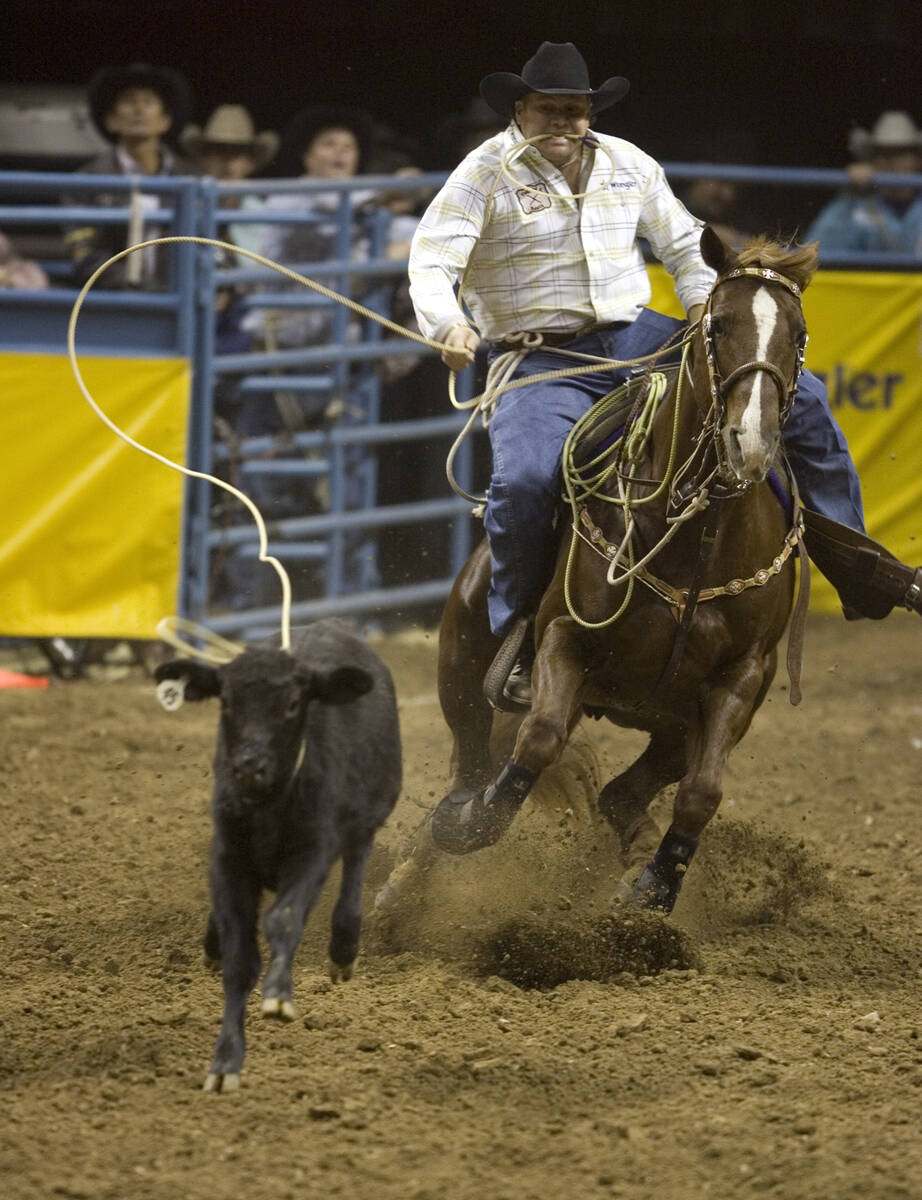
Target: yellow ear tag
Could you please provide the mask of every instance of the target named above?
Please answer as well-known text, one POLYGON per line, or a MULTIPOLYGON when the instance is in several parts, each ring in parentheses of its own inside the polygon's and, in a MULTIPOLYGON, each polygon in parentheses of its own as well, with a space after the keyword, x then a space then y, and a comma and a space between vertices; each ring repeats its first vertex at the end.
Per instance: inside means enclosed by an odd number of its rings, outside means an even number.
POLYGON ((156 691, 157 697, 162 707, 168 711, 174 711, 183 705, 186 685, 186 680, 180 679, 164 679, 157 686, 156 691))

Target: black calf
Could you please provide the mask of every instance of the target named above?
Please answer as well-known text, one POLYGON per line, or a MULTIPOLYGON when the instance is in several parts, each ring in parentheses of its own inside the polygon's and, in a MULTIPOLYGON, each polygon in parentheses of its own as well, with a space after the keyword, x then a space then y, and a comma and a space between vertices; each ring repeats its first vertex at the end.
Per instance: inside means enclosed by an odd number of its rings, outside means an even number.
POLYGON ((259 978, 261 963, 257 937, 258 912, 262 889, 274 890, 277 895, 263 922, 271 956, 262 984, 262 1015, 288 1020, 293 1018, 291 963, 308 914, 333 863, 342 858, 342 884, 333 915, 329 950, 333 980, 350 978, 359 943, 363 876, 375 834, 395 805, 401 782, 400 740, 394 687, 388 670, 368 646, 337 621, 321 621, 298 632, 290 653, 277 649, 251 648, 219 669, 185 658, 157 666, 156 679, 180 680, 187 700, 220 697, 221 713, 214 764, 213 833, 210 873, 212 908, 204 941, 206 958, 220 960, 224 990, 224 1016, 205 1090, 236 1090, 245 1052, 244 1020, 247 997, 259 978))

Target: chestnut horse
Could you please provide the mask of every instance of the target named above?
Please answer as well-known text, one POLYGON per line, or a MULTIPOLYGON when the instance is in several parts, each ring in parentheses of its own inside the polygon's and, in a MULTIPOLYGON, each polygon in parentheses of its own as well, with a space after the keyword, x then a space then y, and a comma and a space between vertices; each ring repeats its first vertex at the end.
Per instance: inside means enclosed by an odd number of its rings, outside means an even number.
MULTIPOLYGON (((495 714, 483 695, 483 680, 499 644, 488 625, 486 603, 490 566, 486 542, 480 544, 459 574, 445 608, 440 632, 438 686, 443 713, 454 736, 451 790, 433 812, 430 828, 434 844, 457 855, 491 845, 503 835, 541 771, 556 761, 584 713, 650 734, 645 753, 600 791, 599 809, 620 835, 624 865, 651 856, 631 892, 638 904, 671 911, 701 832, 719 807, 725 763, 766 695, 777 666, 777 648, 791 613, 795 577, 793 560, 802 525, 780 502, 768 474, 780 461, 780 431, 795 392, 807 337, 800 298, 816 267, 816 247, 785 248, 760 238, 736 254, 705 228, 701 253, 718 274, 700 324, 688 339, 681 368, 651 416, 646 441, 623 437, 614 468, 601 486, 585 486, 562 541, 556 572, 536 614, 532 708, 518 723, 511 757, 496 759, 495 714), (678 781, 672 823, 662 840, 646 809, 662 787, 678 781)), ((577 451, 576 485, 585 478, 587 450, 577 451)), ((600 458, 590 445, 590 466, 600 458)))

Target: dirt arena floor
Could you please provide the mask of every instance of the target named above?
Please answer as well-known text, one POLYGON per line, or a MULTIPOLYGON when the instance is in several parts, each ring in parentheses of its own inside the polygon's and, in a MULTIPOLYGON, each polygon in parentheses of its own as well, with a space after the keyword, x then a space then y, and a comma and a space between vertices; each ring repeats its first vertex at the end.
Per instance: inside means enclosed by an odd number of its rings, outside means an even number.
MULTIPOLYGON (((0 692, 0 940, 0 1173, 3 1195, 20 1200, 70 1197, 97 1200, 264 1200, 340 1195, 355 1200, 542 1200, 549 1196, 664 1200, 759 1195, 820 1200, 922 1198, 922 835, 922 624, 902 612, 879 624, 813 618, 808 631, 804 704, 789 707, 783 670, 727 772, 725 794, 670 921, 631 918, 610 902, 619 872, 610 836, 583 810, 587 781, 615 774, 641 749, 640 737, 591 722, 541 806, 529 805, 502 844, 471 858, 436 862, 425 875, 408 872, 386 919, 369 919, 359 971, 349 984, 332 985, 324 962, 332 879, 301 944, 296 971, 297 1020, 285 1026, 260 1019, 254 995, 242 1089, 226 1096, 201 1092, 221 1012, 220 980, 201 966, 200 938, 206 913, 209 765, 217 708, 199 704, 166 714, 139 667, 111 678, 0 692)), ((406 839, 442 792, 449 746, 434 695, 435 636, 418 631, 378 642, 398 681, 405 749, 405 790, 379 842, 366 896, 368 909, 406 839)), ((668 795, 655 808, 668 821, 668 795)))

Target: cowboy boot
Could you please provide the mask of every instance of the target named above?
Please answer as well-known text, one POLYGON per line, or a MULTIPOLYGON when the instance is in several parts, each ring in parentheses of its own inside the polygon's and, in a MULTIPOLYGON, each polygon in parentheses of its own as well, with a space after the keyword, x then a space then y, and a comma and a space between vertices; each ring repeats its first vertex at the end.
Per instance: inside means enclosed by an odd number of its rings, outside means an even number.
POLYGON ((922 566, 915 568, 913 580, 908 589, 902 601, 902 605, 909 610, 922 615, 922 566))
POLYGON ((530 709, 532 701, 532 670, 535 658, 535 649, 533 637, 529 630, 503 687, 503 697, 515 709, 530 709))
POLYGON ((531 672, 535 656, 533 625, 532 618, 520 617, 515 622, 503 642, 484 678, 483 693, 493 709, 510 712, 526 710, 531 707, 531 672))
POLYGON ((847 619, 869 618, 878 620, 886 617, 897 605, 922 614, 922 568, 913 568, 898 559, 882 545, 863 533, 852 529, 808 509, 804 509, 806 550, 810 558, 838 592, 847 619))

